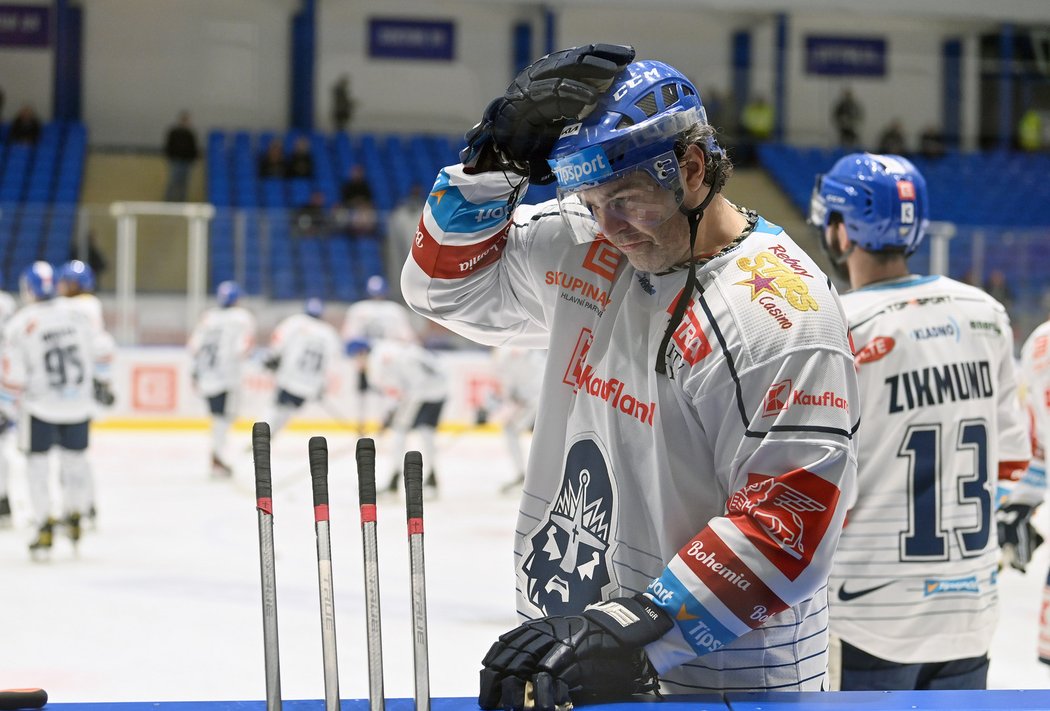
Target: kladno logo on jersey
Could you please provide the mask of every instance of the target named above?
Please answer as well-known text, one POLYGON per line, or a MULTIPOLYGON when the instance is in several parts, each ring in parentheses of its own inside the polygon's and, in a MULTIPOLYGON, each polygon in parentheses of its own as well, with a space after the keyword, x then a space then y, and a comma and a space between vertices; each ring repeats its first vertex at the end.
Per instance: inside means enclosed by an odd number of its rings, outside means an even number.
POLYGON ((579 614, 587 605, 608 598, 617 588, 610 565, 612 531, 614 527, 615 492, 605 456, 597 443, 591 439, 581 439, 572 444, 567 453, 565 468, 558 496, 549 507, 539 526, 526 538, 522 569, 527 581, 527 597, 544 615, 563 614, 579 614))

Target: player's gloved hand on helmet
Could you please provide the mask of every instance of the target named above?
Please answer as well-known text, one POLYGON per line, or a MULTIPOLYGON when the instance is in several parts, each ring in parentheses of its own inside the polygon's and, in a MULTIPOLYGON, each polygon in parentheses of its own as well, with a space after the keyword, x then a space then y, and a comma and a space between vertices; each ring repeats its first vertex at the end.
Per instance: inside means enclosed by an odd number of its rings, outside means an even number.
POLYGON ((999 540, 1001 551, 1001 566, 1009 566, 1023 573, 1031 560, 1033 552, 1042 544, 1044 539, 1032 525, 1031 520, 1035 507, 1030 505, 1017 503, 1005 505, 996 512, 999 540))
POLYGON ((645 646, 666 634, 675 625, 670 616, 643 594, 632 597, 615 598, 591 607, 579 615, 542 617, 525 623, 501 636, 484 658, 478 703, 484 709, 552 711, 570 704, 626 699, 634 694, 655 691, 658 686, 657 676, 644 650, 645 646))
POLYGON ((532 184, 548 184, 555 179, 546 159, 566 123, 580 120, 591 110, 612 80, 636 55, 631 46, 607 44, 591 44, 554 52, 539 59, 519 73, 503 96, 492 101, 485 109, 482 120, 465 134, 466 145, 459 157, 466 167, 475 171, 500 170, 511 171, 528 178, 532 184))
POLYGON ((109 383, 96 379, 93 380, 94 398, 98 403, 104 406, 111 406, 115 401, 115 397, 110 387, 109 383))

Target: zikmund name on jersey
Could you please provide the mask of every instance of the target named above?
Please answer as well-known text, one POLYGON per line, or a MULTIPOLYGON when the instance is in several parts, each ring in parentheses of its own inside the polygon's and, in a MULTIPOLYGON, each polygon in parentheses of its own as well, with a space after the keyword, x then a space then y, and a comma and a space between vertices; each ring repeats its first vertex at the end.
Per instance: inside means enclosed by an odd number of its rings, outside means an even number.
POLYGON ((990 398, 994 396, 994 385, 989 362, 984 360, 928 367, 892 375, 884 380, 889 389, 889 414, 904 412, 920 407, 936 405, 951 402, 990 398))

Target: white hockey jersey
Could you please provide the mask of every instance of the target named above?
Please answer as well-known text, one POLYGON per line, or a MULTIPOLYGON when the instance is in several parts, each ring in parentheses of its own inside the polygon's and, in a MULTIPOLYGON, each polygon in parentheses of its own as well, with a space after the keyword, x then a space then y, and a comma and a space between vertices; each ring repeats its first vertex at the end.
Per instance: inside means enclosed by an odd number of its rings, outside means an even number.
POLYGON ((446 399, 448 392, 448 375, 436 355, 421 346, 397 341, 385 341, 374 342, 367 360, 367 369, 370 385, 397 403, 399 410, 426 402, 436 402, 446 399))
POLYGON ((46 422, 63 424, 85 422, 95 414, 94 382, 100 371, 107 372, 113 356, 111 339, 104 339, 105 332, 98 332, 62 297, 27 304, 8 321, 4 328, 2 366, 0 370, 0 397, 15 404, 21 412, 46 422))
POLYGON ((1046 449, 1050 441, 1050 320, 1036 328, 1025 341, 1021 353, 1021 379, 1026 401, 1031 415, 1033 455, 1025 478, 1033 488, 1046 488, 1046 449))
POLYGON ((936 662, 982 655, 987 652, 998 615, 997 569, 998 547, 994 515, 997 479, 1016 479, 1029 457, 1026 424, 1018 397, 1009 320, 1002 306, 979 289, 940 276, 914 276, 864 287, 843 297, 857 354, 862 403, 857 506, 852 509, 840 541, 831 580, 832 632, 852 645, 881 658, 902 663, 936 662))
POLYGON ((419 339, 411 322, 411 312, 399 303, 385 299, 373 299, 369 298, 353 303, 347 309, 340 334, 344 342, 356 340, 365 340, 371 342, 382 340, 391 340, 409 343, 418 343, 419 339))
POLYGON ((281 359, 275 375, 276 384, 280 388, 298 397, 315 400, 323 394, 327 375, 342 355, 342 346, 335 328, 323 320, 304 314, 293 314, 279 323, 271 337, 271 352, 281 359))
POLYGON ((429 198, 402 279, 403 294, 415 310, 478 342, 548 349, 543 388, 518 523, 515 550, 519 614, 524 618, 577 613, 598 600, 646 591, 678 621, 671 633, 646 648, 667 691, 821 689, 827 666, 827 577, 845 513, 854 500, 857 384, 844 316, 828 279, 782 229, 753 215, 754 230, 743 240, 696 268, 700 286, 664 355, 657 353, 673 305, 687 278, 684 268, 660 275, 636 271, 616 248, 603 241, 574 245, 553 201, 536 206, 514 205, 512 188, 503 173, 468 175, 458 166, 442 170, 429 198), (669 377, 654 372, 658 357, 666 357, 669 377))
POLYGON ((227 308, 211 308, 205 312, 189 339, 188 348, 193 361, 193 373, 198 391, 205 397, 211 397, 223 392, 239 390, 242 367, 255 343, 256 321, 252 313, 240 306, 232 306, 227 308))
POLYGON ((17 305, 13 296, 6 292, 0 291, 0 332, 5 323, 13 316, 17 309, 17 305))

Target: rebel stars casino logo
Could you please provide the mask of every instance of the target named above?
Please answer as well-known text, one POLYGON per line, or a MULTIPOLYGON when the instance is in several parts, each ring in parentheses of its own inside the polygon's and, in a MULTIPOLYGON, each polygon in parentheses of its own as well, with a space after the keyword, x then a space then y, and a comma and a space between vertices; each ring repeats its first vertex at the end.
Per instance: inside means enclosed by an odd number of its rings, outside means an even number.
POLYGON ((567 454, 565 471, 558 495, 541 522, 527 540, 522 571, 526 575, 528 600, 546 615, 580 614, 587 605, 607 598, 616 587, 609 565, 610 545, 615 496, 606 458, 596 442, 590 439, 582 439, 571 445, 567 454))

